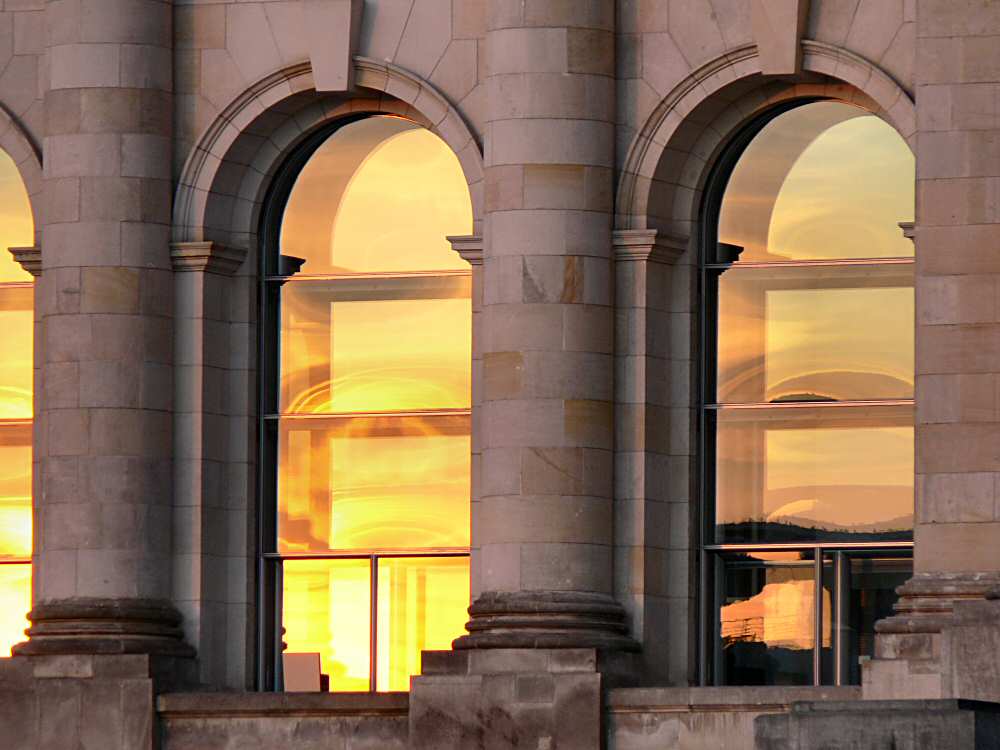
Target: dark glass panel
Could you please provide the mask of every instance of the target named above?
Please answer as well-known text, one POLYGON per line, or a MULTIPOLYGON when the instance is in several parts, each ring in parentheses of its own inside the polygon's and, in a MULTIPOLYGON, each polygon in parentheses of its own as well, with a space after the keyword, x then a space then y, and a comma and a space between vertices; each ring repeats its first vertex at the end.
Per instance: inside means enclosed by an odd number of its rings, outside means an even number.
POLYGON ((899 598, 895 591, 913 575, 912 559, 883 556, 868 557, 851 556, 845 568, 848 580, 842 582, 844 602, 841 626, 844 630, 843 645, 845 665, 845 681, 854 684, 861 684, 861 663, 874 657, 875 623, 893 614, 893 606, 899 598))
POLYGON ((799 106, 776 116, 756 135, 741 156, 729 180, 721 208, 718 233, 719 243, 737 247, 720 253, 717 262, 772 261, 913 256, 913 243, 903 237, 898 222, 913 221, 914 201, 914 158, 907 144, 889 124, 864 110, 844 102, 820 101, 799 106))
POLYGON ((283 413, 336 413, 463 408, 470 407, 471 339, 470 277, 466 275, 300 281, 285 284, 282 291, 280 406, 283 413))
POLYGON ((716 429, 716 543, 822 541, 880 542, 912 539, 913 517, 913 413, 910 405, 884 406, 798 406, 719 409, 708 414, 716 429))
POLYGON ((325 552, 335 550, 465 547, 469 545, 470 417, 460 415, 431 417, 393 416, 282 420, 279 432, 279 550, 283 552, 325 552))
POLYGON ((408 691, 410 676, 420 673, 422 650, 449 650, 453 639, 464 634, 469 598, 469 557, 429 558, 383 558, 379 559, 377 614, 378 618, 379 648, 377 660, 377 686, 380 691, 408 691))
MULTIPOLYGON (((751 553, 725 561, 718 617, 720 642, 718 655, 721 685, 807 685, 813 683, 813 649, 815 642, 815 604, 814 565, 806 553, 792 552, 751 553)), ((823 643, 828 646, 830 639, 830 619, 824 617, 823 643)), ((824 601, 824 611, 829 612, 829 602, 824 601)))
POLYGON ((905 264, 753 268, 732 268, 721 273, 718 279, 718 340, 717 403, 760 403, 764 402, 909 399, 913 397, 914 340, 913 266, 905 264))
POLYGON ((465 269, 469 266, 451 248, 446 236, 472 233, 472 210, 466 181, 457 157, 439 137, 410 121, 398 117, 376 116, 350 123, 336 130, 314 153, 296 179, 281 221, 280 253, 304 259, 303 274, 333 274, 465 269))
POLYGON ((319 654, 321 673, 329 676, 330 691, 367 691, 370 685, 371 603, 370 563, 368 559, 345 560, 287 560, 283 563, 282 622, 285 632, 282 640, 288 645, 284 654, 319 654))

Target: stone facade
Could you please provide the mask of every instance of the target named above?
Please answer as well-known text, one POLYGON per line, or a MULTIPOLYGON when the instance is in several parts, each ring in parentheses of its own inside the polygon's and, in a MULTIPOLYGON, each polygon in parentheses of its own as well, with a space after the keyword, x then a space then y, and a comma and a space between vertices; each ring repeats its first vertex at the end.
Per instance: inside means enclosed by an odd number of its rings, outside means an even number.
MULTIPOLYGON (((996 656, 1000 542, 1000 1, 975 0, 0 0, 0 147, 15 160, 32 202, 37 246, 12 251, 35 276, 34 591, 29 637, 0 668, 0 733, 25 750, 86 747, 180 750, 233 747, 456 748, 741 747, 761 747, 826 747, 831 721, 856 722, 870 710, 911 735, 921 726, 968 735, 967 747, 996 747, 994 708, 961 700, 1000 701, 996 656), (741 127, 774 105, 813 96, 855 102, 893 125, 917 155, 915 571, 892 618, 883 621, 861 688, 699 688, 699 347, 698 230, 704 190, 719 153, 741 127), (258 695, 257 421, 259 229, 273 177, 296 146, 317 128, 360 111, 402 115, 426 126, 454 150, 466 176, 473 207, 473 235, 449 239, 473 268, 472 586, 469 631, 450 652, 428 653, 409 696, 258 695)), ((851 747, 882 746, 877 732, 851 747)))

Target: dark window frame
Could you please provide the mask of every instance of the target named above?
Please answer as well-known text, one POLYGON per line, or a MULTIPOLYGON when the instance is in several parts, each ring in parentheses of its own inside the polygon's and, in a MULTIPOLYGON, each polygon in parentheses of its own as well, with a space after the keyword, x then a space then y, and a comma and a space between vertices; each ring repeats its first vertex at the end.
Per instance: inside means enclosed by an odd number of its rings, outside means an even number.
MULTIPOLYGON (((828 559, 837 571, 832 590, 835 607, 831 615, 834 651, 832 658, 834 675, 824 681, 822 645, 822 596, 814 596, 815 607, 812 685, 849 685, 840 609, 844 594, 840 589, 843 565, 854 556, 912 557, 913 541, 870 543, 833 542, 759 543, 715 543, 715 509, 716 481, 715 430, 709 415, 720 406, 715 400, 718 335, 717 299, 718 269, 729 264, 719 257, 718 224, 727 185, 734 170, 752 140, 775 118, 793 109, 818 101, 841 101, 830 97, 802 97, 783 102, 768 108, 744 124, 721 149, 702 191, 699 220, 696 224, 698 253, 697 308, 698 341, 696 407, 697 489, 694 493, 698 574, 696 578, 698 683, 703 686, 724 685, 720 655, 719 610, 723 580, 722 572, 725 556, 740 552, 801 552, 812 555, 814 592, 823 592, 824 566, 828 559)), ((813 265, 817 263, 791 261, 782 265, 813 265)), ((913 399, 893 400, 894 404, 914 403, 913 399)))
MULTIPOLYGON (((280 232, 285 209, 298 176, 317 150, 340 128, 368 118, 387 115, 377 111, 361 111, 322 125, 305 136, 277 168, 265 198, 258 232, 258 301, 256 413, 257 428, 256 547, 256 617, 255 680, 257 691, 282 691, 280 662, 282 651, 282 564, 287 560, 369 560, 370 596, 369 692, 379 691, 376 679, 378 648, 377 618, 379 561, 401 559, 470 557, 470 548, 363 550, 290 554, 278 552, 278 434, 280 399, 281 286, 295 276, 298 265, 280 254, 280 232)), ((303 275, 303 279, 334 279, 330 274, 303 275)), ((446 411, 450 413, 464 412, 471 415, 471 409, 446 411)))

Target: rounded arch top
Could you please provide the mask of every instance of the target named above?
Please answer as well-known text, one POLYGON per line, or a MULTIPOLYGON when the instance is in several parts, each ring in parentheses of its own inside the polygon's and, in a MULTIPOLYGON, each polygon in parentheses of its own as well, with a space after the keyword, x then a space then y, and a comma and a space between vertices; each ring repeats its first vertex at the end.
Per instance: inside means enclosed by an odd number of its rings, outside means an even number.
MULTIPOLYGON (((14 163, 27 193, 34 227, 34 237, 33 242, 37 246, 41 234, 42 220, 40 207, 42 186, 42 153, 36 142, 24 127, 4 106, 0 103, 0 147, 11 159, 14 163)), ((0 252, 7 254, 7 247, 0 247, 0 252)))
POLYGON ((681 240, 689 236, 701 189, 714 157, 731 133, 769 107, 796 98, 819 97, 840 99, 860 104, 892 125, 913 149, 916 128, 915 105, 909 93, 885 71, 856 53, 819 41, 803 40, 802 78, 796 82, 762 79, 757 47, 752 44, 733 49, 693 71, 659 103, 630 144, 619 179, 616 206, 616 228, 620 230, 661 229, 681 240))
POLYGON ((417 122, 441 138, 457 155, 471 195, 475 233, 479 234, 483 216, 483 161, 480 143, 460 112, 432 85, 405 68, 357 55, 354 59, 355 89, 338 94, 316 92, 311 65, 307 62, 289 66, 262 79, 234 99, 207 128, 192 149, 180 175, 174 204, 173 239, 175 243, 213 241, 240 248, 249 248, 270 179, 291 150, 316 129, 339 118, 366 112, 401 115, 417 122))

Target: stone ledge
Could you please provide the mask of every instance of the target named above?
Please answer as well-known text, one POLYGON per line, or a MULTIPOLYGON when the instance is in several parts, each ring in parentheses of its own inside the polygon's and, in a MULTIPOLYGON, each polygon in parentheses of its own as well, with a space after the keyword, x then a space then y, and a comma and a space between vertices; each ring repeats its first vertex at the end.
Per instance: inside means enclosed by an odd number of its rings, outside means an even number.
POLYGON ((216 692, 212 693, 171 693, 158 696, 157 709, 161 717, 171 719, 232 718, 264 717, 268 718, 291 717, 384 716, 407 716, 409 708, 409 693, 254 693, 216 692))
POLYGON ((605 709, 607 713, 685 713, 691 711, 738 711, 755 710, 786 711, 796 702, 809 701, 849 701, 861 698, 861 686, 829 687, 805 687, 741 687, 655 688, 619 688, 610 690, 606 698, 605 709))

